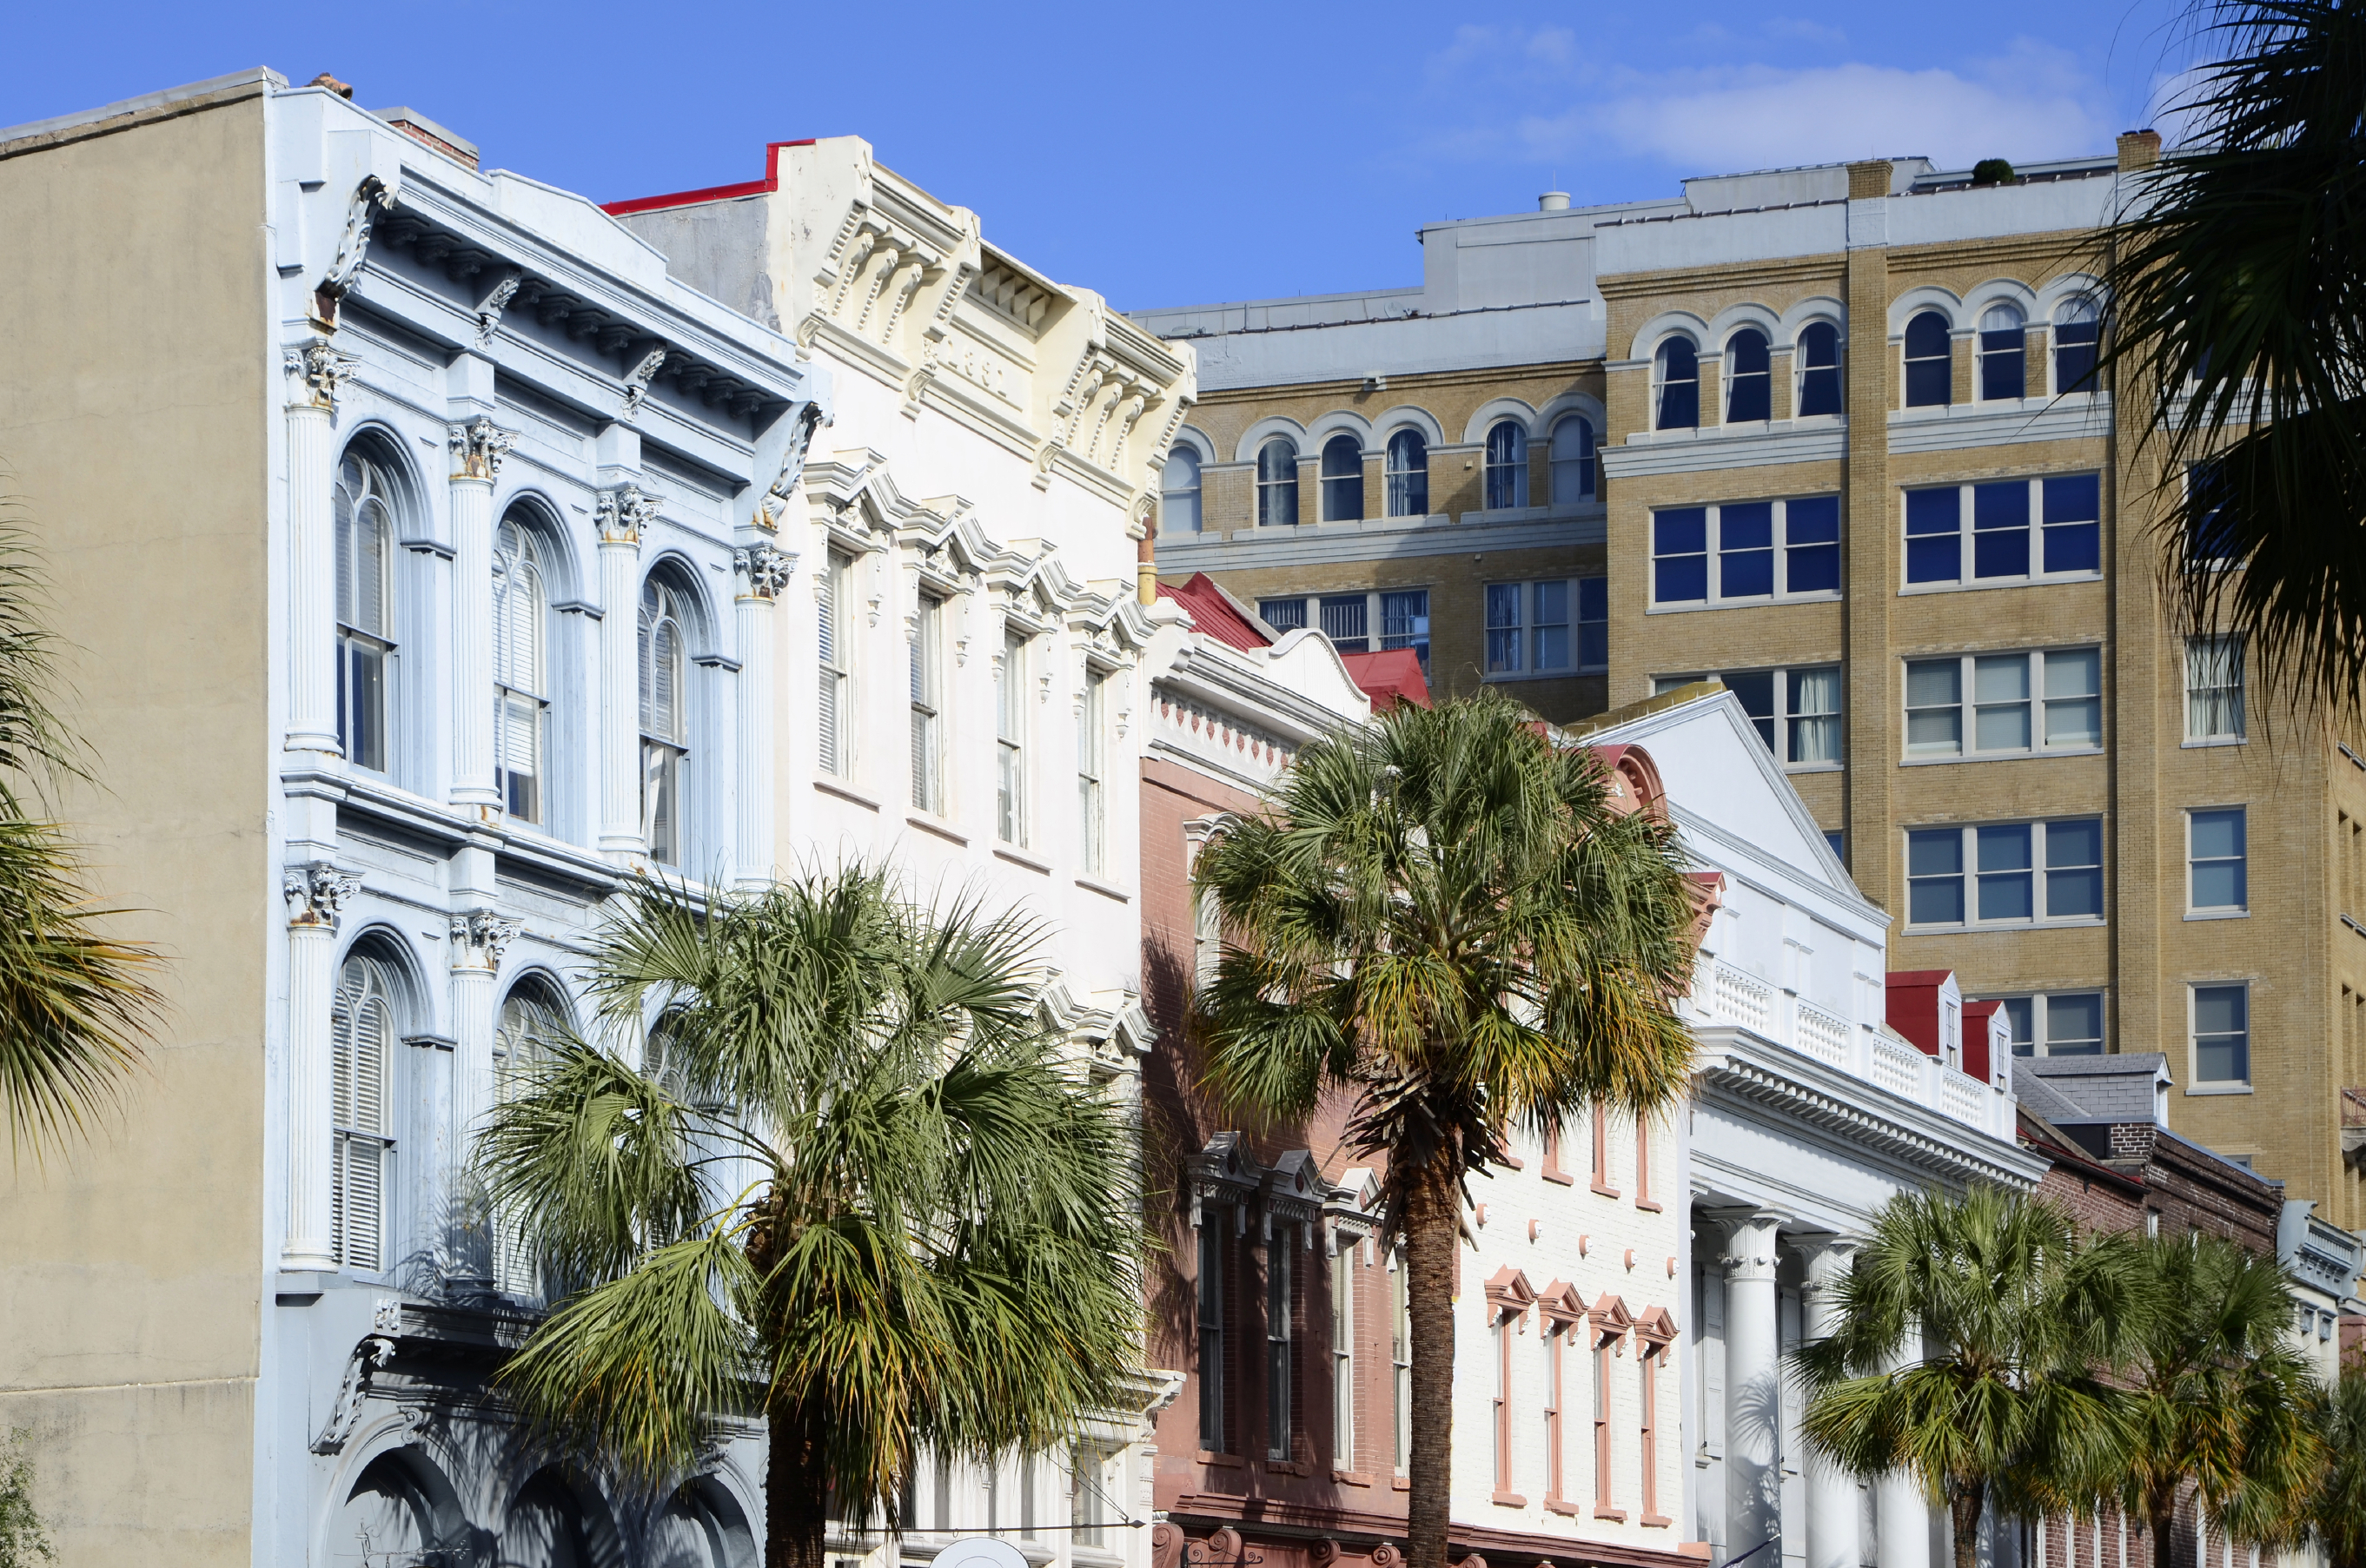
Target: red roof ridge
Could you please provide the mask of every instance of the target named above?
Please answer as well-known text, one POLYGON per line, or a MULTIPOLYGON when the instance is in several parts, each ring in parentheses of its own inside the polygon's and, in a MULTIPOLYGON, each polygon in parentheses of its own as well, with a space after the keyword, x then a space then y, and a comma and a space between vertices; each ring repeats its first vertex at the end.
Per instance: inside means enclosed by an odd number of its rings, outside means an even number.
POLYGON ((603 204, 601 209, 614 218, 652 210, 772 193, 779 188, 778 163, 782 148, 815 145, 816 138, 768 142, 766 174, 761 180, 730 184, 603 204))

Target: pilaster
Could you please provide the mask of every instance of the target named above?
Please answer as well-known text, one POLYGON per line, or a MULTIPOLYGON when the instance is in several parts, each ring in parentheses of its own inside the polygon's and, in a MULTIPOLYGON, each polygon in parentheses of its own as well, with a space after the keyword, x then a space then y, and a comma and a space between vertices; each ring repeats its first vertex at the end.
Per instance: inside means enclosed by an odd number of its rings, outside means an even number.
POLYGON ((495 774, 492 651, 493 629, 491 553, 493 485, 501 463, 515 437, 482 415, 447 429, 453 461, 449 485, 453 529, 455 585, 451 623, 453 758, 449 800, 456 806, 490 819, 498 814, 502 801, 495 774))
POLYGON ((342 912, 359 887, 359 878, 321 860, 287 868, 282 875, 289 936, 289 998, 287 1126, 288 1192, 280 1266, 295 1271, 327 1271, 334 1268, 331 1182, 334 1132, 332 1038, 336 940, 342 912))
POLYGON ((797 557, 764 539, 734 551, 736 633, 742 665, 737 678, 736 818, 734 846, 736 885, 744 888, 760 888, 772 880, 777 863, 774 824, 777 807, 774 721, 775 665, 779 633, 774 607, 794 571, 797 557))
POLYGON ((599 762, 601 788, 599 849, 614 857, 631 858, 646 855, 639 802, 637 614, 639 554, 642 530, 655 513, 656 499, 628 481, 603 491, 598 498, 599 563, 603 615, 599 629, 599 762))
POLYGON ((359 363, 319 338, 286 349, 287 499, 289 536, 287 655, 289 673, 287 751, 339 752, 335 702, 335 551, 333 509, 335 446, 334 418, 339 396, 359 363))
POLYGON ((1889 647, 1889 615, 1899 580, 1900 529, 1887 478, 1887 415, 1890 408, 1887 213, 1889 164, 1880 161, 1850 166, 1851 196, 1846 273, 1844 516, 1846 744, 1846 863, 1859 889, 1876 905, 1895 910, 1890 781, 1894 769, 1887 727, 1896 710, 1889 647))

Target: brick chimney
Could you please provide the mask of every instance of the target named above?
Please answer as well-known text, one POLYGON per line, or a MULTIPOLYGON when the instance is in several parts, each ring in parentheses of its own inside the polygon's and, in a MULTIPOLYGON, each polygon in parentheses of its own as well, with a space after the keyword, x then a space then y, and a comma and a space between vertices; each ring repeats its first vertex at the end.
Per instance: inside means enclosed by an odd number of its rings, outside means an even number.
POLYGON ((2157 130, 2147 129, 2123 133, 2117 139, 2117 169, 2123 173, 2150 167, 2158 162, 2161 148, 2161 138, 2157 130))
POLYGON ((1891 161, 1884 159, 1853 162, 1847 165, 1849 184, 1849 198, 1853 200, 1883 197, 1889 195, 1894 173, 1891 161))

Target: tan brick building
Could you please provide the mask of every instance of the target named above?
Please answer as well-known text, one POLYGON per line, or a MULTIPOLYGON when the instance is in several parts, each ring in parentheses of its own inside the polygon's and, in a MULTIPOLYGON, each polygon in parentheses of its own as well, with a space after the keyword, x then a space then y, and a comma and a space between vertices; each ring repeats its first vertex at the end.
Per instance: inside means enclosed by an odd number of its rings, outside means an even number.
POLYGON ((2149 504, 2160 477, 2108 393, 2081 389, 2094 355, 2099 233, 2158 139, 2138 133, 2111 156, 2034 166, 2000 186, 1907 159, 1691 180, 1678 199, 1573 211, 1549 195, 1537 212, 1428 228, 1420 290, 1140 313, 1155 331, 1199 340, 1203 390, 1170 477, 1159 567, 1202 570, 1274 612, 1351 621, 1360 593, 1370 636, 1410 634, 1387 596, 1422 588, 1433 684, 1444 693, 1501 682, 1549 718, 1567 720, 1710 674, 1730 685, 1865 893, 1893 916, 1892 964, 1956 969, 1966 996, 2005 1000, 2020 1048, 2045 1054, 2160 1050, 2170 1063, 2172 1126, 2272 1178, 2347 1228, 2366 1226, 2366 1185, 2342 1151, 2342 1087, 2366 1083, 2366 744, 2321 734, 2246 684, 2240 647, 2184 636, 2160 604, 2149 504), (1428 435, 1426 504, 1410 508, 1388 443, 1416 424, 1428 435), (1346 474, 1345 436, 1360 439, 1361 493, 1323 476, 1346 474), (1289 476, 1300 500, 1293 527, 1279 502, 1289 476), (1594 423, 1587 442, 1567 439, 1571 414, 1594 423))

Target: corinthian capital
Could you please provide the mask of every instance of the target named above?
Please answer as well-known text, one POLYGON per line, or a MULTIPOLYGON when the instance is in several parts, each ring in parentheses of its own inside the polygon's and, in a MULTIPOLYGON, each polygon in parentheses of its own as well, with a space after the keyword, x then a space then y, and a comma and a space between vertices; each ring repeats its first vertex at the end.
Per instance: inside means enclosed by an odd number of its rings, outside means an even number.
POLYGON ((797 557, 772 545, 760 543, 734 551, 734 571, 748 580, 749 595, 760 599, 772 600, 784 588, 794 569, 797 557))
POLYGON ((344 872, 328 862, 313 862, 306 865, 287 868, 283 871, 283 890, 291 928, 323 930, 332 935, 337 928, 342 911, 359 888, 359 876, 344 872))
POLYGON ((285 350, 284 369, 289 382, 289 400, 292 405, 312 407, 333 411, 344 384, 354 376, 358 365, 358 360, 335 349, 324 339, 317 339, 285 350))
POLYGON ((596 504, 596 519, 602 541, 607 543, 638 544, 645 525, 654 517, 659 498, 628 482, 600 493, 596 504))
POLYGON ((453 914, 450 918, 450 933, 453 945, 453 967, 456 970, 473 969, 497 973, 506 946, 521 933, 521 924, 490 909, 478 909, 453 914))
POLYGON ((448 426, 449 442, 456 462, 453 478, 490 482, 496 477, 501 463, 516 441, 515 433, 497 427, 489 417, 479 416, 476 420, 448 426))

